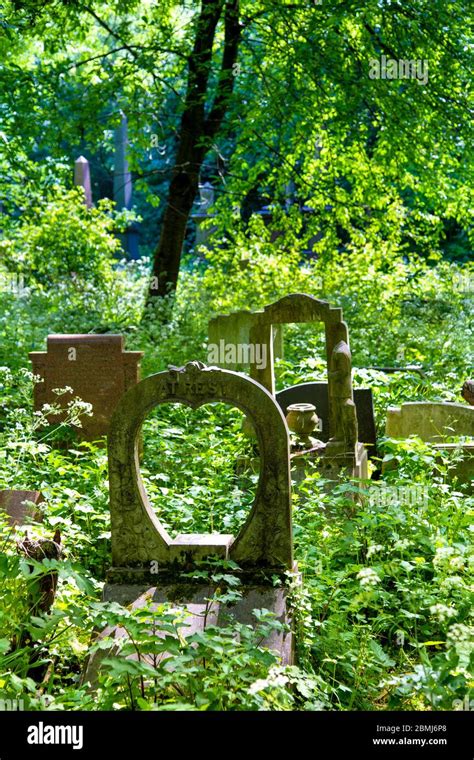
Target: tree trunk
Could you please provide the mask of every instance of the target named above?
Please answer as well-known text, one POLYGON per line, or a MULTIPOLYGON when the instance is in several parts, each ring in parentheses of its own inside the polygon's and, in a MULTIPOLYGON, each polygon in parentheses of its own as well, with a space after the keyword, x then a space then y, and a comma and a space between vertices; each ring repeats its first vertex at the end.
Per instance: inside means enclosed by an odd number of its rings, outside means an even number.
POLYGON ((188 62, 188 78, 184 109, 181 122, 179 143, 158 244, 155 249, 147 302, 158 296, 163 297, 175 291, 177 286, 183 245, 187 226, 192 207, 198 191, 200 170, 206 154, 224 118, 233 89, 234 77, 233 67, 237 58, 240 37, 239 0, 202 0, 200 13, 197 21, 194 46, 188 62), (224 50, 215 97, 207 116, 205 106, 208 97, 209 77, 212 69, 213 51, 217 25, 224 11, 224 50))

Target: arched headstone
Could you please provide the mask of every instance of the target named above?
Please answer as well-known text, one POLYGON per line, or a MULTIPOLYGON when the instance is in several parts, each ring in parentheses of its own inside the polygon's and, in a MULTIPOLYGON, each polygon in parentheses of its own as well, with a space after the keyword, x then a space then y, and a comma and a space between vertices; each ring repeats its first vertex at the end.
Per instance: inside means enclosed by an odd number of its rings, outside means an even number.
MULTIPOLYGON (((125 394, 115 410, 108 438, 110 506, 111 513, 112 561, 103 594, 104 600, 140 607, 148 600, 154 605, 170 602, 183 608, 187 615, 186 629, 189 634, 210 624, 228 624, 228 616, 245 625, 255 624, 254 609, 268 609, 282 623, 290 623, 287 601, 288 587, 284 579, 288 570, 297 570, 293 565, 291 508, 291 486, 289 466, 289 438, 284 416, 274 398, 256 382, 237 373, 206 366, 199 362, 192 362, 181 368, 171 367, 166 371, 148 377, 125 394), (178 402, 194 408, 215 401, 238 407, 252 420, 259 441, 261 466, 259 484, 248 519, 237 536, 217 534, 195 534, 170 537, 155 515, 145 492, 139 468, 139 443, 141 426, 148 413, 159 404, 178 402), (200 576, 191 584, 189 574, 199 561, 215 555, 233 560, 239 565, 241 597, 231 606, 213 602, 209 617, 209 599, 214 593, 210 580, 200 576), (274 585, 275 575, 279 575, 282 583, 274 585)), ((271 632, 262 644, 279 651, 284 664, 293 662, 293 635, 289 626, 271 632)), ((102 657, 98 653, 89 660, 84 679, 94 684, 102 657)), ((118 627, 103 633, 119 639, 124 632, 118 627)))
POLYGON ((288 432, 283 414, 272 396, 256 382, 237 373, 193 362, 181 368, 173 368, 147 378, 126 393, 118 405, 112 418, 108 440, 109 454, 109 479, 112 537, 112 567, 108 579, 117 582, 149 577, 150 563, 156 563, 164 574, 177 573, 180 566, 209 555, 223 556, 234 560, 244 569, 284 571, 293 566, 288 432), (138 445, 140 429, 147 414, 161 403, 179 402, 195 408, 213 401, 228 403, 241 409, 252 421, 259 443, 261 467, 259 484, 252 509, 238 536, 214 534, 181 535, 173 540, 161 525, 149 503, 140 474, 138 445))

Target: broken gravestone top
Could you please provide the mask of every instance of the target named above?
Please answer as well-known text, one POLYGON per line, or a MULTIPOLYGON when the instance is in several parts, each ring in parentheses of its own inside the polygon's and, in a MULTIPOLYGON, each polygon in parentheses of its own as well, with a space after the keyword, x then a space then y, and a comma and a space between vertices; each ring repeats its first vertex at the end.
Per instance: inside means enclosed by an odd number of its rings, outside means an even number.
MULTIPOLYGON (((94 440, 107 434, 112 414, 121 396, 139 380, 139 364, 143 352, 123 350, 123 336, 110 334, 99 335, 79 334, 48 335, 46 352, 31 352, 29 356, 33 366, 33 373, 41 377, 41 381, 34 386, 34 406, 36 411, 40 411, 44 403, 64 405, 76 396, 92 404, 93 417, 83 417, 82 428, 78 431, 81 437, 87 440, 94 440), (65 393, 59 397, 52 391, 66 386, 72 387, 73 393, 65 393)), ((51 418, 51 422, 55 423, 62 420, 56 416, 51 418)))
POLYGON ((271 395, 255 381, 234 372, 206 366, 199 362, 192 362, 181 368, 170 367, 167 371, 150 376, 128 391, 118 405, 113 416, 108 439, 110 500, 112 539, 112 568, 108 575, 109 582, 134 583, 147 579, 152 564, 164 572, 192 564, 197 560, 212 555, 233 559, 243 569, 260 569, 281 572, 292 567, 292 537, 288 431, 281 409, 271 395), (259 444, 261 467, 259 484, 252 509, 238 536, 215 534, 181 535, 172 540, 157 518, 148 500, 139 471, 138 443, 141 426, 147 414, 160 403, 180 402, 195 408, 213 401, 224 402, 241 409, 253 423, 259 444))

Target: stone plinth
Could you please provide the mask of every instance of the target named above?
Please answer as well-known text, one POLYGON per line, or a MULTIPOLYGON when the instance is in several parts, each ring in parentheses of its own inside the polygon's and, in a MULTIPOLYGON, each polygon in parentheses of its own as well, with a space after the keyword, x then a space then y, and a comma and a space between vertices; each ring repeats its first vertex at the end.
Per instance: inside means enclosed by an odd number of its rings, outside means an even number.
POLYGON ((230 547, 233 541, 233 536, 229 534, 179 534, 170 544, 170 561, 176 560, 180 563, 186 562, 186 556, 190 562, 202 561, 210 556, 217 556, 228 560, 230 547))
MULTIPOLYGON (((105 586, 103 597, 104 602, 114 602, 136 609, 149 604, 152 611, 168 601, 188 611, 179 632, 185 636, 204 631, 207 626, 228 625, 233 620, 246 625, 255 625, 254 609, 270 609, 280 623, 288 623, 288 613, 287 590, 281 587, 273 588, 269 585, 253 586, 246 586, 240 600, 233 606, 223 605, 218 602, 209 603, 209 599, 213 599, 214 589, 206 585, 196 585, 193 590, 189 585, 140 586, 124 585, 105 586)), ((279 653, 283 664, 292 664, 294 660, 294 638, 290 630, 286 631, 272 631, 270 635, 262 641, 261 645, 279 653)), ((82 680, 84 684, 88 682, 95 689, 102 660, 114 653, 113 645, 111 649, 99 650, 89 657, 82 680)), ((124 627, 108 627, 99 634, 99 639, 111 637, 118 642, 127 634, 124 627)), ((153 658, 142 654, 143 659, 153 667, 153 658)), ((173 657, 165 653, 163 657, 168 658, 170 670, 173 666, 173 657)), ((166 632, 156 632, 157 637, 164 638, 166 632)))
MULTIPOLYGON (((124 393, 139 381, 139 366, 142 352, 123 350, 123 337, 119 335, 49 335, 47 339, 47 352, 30 352, 34 375, 40 375, 41 380, 34 388, 34 410, 41 410, 44 403, 59 404, 63 407, 76 396, 92 404, 93 417, 84 416, 78 433, 84 440, 94 440, 107 434, 113 412, 124 393), (58 397, 52 390, 70 386, 74 392, 64 394, 58 397)), ((62 421, 63 417, 54 416, 49 419, 52 424, 62 421)))

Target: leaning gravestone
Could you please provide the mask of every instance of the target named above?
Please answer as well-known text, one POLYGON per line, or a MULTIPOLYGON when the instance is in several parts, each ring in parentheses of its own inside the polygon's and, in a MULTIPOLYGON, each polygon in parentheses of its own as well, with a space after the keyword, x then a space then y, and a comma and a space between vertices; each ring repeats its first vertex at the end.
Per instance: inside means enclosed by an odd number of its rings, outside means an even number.
MULTIPOLYGON (((143 352, 123 350, 123 337, 119 335, 49 335, 47 339, 47 352, 31 352, 29 356, 33 366, 33 372, 42 379, 34 386, 34 406, 37 411, 41 410, 44 404, 61 403, 62 406, 76 396, 92 404, 93 417, 84 417, 82 421, 83 426, 78 432, 84 440, 94 440, 107 434, 112 413, 123 394, 139 381, 139 364, 143 352), (70 386, 74 392, 64 394, 58 397, 53 390, 70 386)), ((51 422, 56 423, 59 417, 52 417, 51 422)))
MULTIPOLYGON (((257 608, 269 609, 283 622, 288 620, 286 584, 275 586, 273 580, 276 575, 284 580, 286 572, 293 570, 292 531, 288 432, 282 412, 270 394, 257 383, 237 373, 206 366, 199 362, 192 362, 181 368, 174 368, 148 377, 125 394, 114 413, 108 439, 112 561, 103 594, 104 600, 140 606, 147 597, 157 604, 171 601, 189 612, 190 632, 203 629, 209 621, 204 614, 212 591, 207 580, 190 581, 189 572, 198 568, 196 564, 212 556, 235 561, 240 569, 242 596, 233 606, 215 606, 212 618, 214 625, 224 621, 228 615, 245 625, 254 623, 252 611, 257 608), (259 443, 261 459, 260 481, 253 506, 246 522, 237 536, 226 534, 182 534, 172 539, 160 523, 148 500, 139 471, 138 443, 141 426, 147 414, 155 407, 163 403, 179 402, 194 408, 216 400, 240 408, 252 420, 259 443)), ((293 660, 292 632, 274 632, 264 644, 279 651, 285 663, 293 660)), ((96 665, 89 663, 86 679, 93 680, 96 665)))

